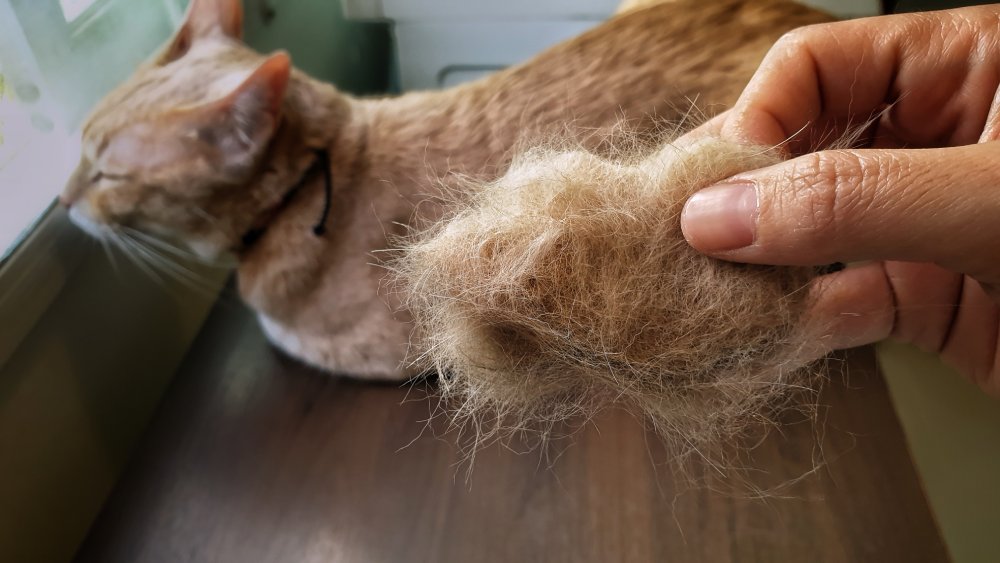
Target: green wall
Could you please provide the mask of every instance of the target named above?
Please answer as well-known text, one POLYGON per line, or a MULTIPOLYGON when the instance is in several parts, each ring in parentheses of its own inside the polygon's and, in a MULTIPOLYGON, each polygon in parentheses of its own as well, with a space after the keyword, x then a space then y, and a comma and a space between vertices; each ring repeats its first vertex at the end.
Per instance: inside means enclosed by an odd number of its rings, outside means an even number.
POLYGON ((263 53, 285 48, 289 52, 295 66, 312 75, 335 84, 344 91, 359 94, 383 93, 387 90, 391 52, 389 25, 385 23, 363 23, 344 20, 339 2, 331 0, 245 0, 245 40, 263 53))
POLYGON ((987 396, 933 356, 906 345, 887 341, 879 346, 880 361, 915 462, 944 537, 956 563, 993 562, 1000 560, 1000 411, 1000 402, 987 396))

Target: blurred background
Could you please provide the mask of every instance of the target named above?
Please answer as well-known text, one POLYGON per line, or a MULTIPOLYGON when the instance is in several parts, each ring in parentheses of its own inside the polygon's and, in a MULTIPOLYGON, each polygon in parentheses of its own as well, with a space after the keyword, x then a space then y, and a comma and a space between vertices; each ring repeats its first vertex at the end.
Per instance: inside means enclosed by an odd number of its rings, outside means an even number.
MULTIPOLYGON (((188 0, 0 0, 0 561, 67 560, 84 537, 225 282, 228 271, 204 270, 198 291, 174 283, 157 284, 129 264, 113 265, 92 242, 82 240, 52 203, 78 158, 77 129, 90 106, 154 51, 181 21, 188 0)), ((245 0, 245 40, 260 52, 288 49, 296 66, 353 94, 378 95, 455 85, 522 61, 544 48, 578 34, 608 18, 619 2, 612 0, 245 0)), ((1000 415, 996 406, 930 357, 890 343, 881 348, 883 368, 929 500, 955 560, 980 560, 996 546, 994 527, 1000 523, 1000 415)), ((969 2, 846 0, 807 1, 845 18, 947 7, 969 2)))

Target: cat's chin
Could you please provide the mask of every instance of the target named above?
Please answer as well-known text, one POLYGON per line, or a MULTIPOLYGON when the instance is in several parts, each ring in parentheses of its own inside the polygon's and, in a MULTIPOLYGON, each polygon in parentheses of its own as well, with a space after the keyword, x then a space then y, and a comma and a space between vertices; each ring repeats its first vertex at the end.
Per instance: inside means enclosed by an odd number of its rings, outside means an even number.
POLYGON ((107 240, 113 236, 113 229, 110 225, 99 223, 92 218, 92 214, 89 209, 89 203, 85 200, 81 200, 68 209, 68 216, 71 222, 90 236, 100 240, 107 240))
POLYGON ((208 238, 199 238, 194 236, 182 234, 172 229, 153 223, 141 223, 138 228, 159 240, 172 246, 189 250, 195 257, 204 262, 213 264, 221 261, 226 257, 227 251, 223 245, 208 238))

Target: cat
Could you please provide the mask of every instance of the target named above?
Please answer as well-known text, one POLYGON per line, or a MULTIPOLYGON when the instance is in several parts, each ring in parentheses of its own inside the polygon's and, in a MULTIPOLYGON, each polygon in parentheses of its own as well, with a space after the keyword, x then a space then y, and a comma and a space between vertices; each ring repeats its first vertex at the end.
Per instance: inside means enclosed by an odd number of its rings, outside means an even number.
POLYGON ((93 236, 112 238, 127 228, 182 241, 197 255, 210 259, 229 253, 237 255, 239 293, 255 311, 270 342, 294 357, 325 370, 370 379, 404 379, 422 368, 407 361, 412 322, 384 280, 377 253, 413 223, 418 204, 425 220, 437 214, 432 196, 467 179, 488 180, 504 173, 515 149, 555 131, 578 130, 581 145, 597 145, 623 119, 637 132, 653 134, 666 122, 681 120, 694 102, 708 115, 732 104, 768 49, 782 34, 796 27, 831 20, 828 15, 792 2, 774 0, 627 2, 621 15, 520 65, 451 89, 369 99, 354 98, 293 68, 287 53, 259 54, 241 42, 242 8, 239 0, 193 0, 183 24, 166 46, 98 104, 82 127, 83 156, 60 199, 74 222, 93 236))

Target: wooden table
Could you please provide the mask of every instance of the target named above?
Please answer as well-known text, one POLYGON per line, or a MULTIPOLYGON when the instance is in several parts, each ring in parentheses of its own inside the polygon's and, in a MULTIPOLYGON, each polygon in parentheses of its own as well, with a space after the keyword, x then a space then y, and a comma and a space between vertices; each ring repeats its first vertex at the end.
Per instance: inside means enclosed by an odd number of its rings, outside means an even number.
POLYGON ((609 412, 582 431, 554 462, 493 447, 480 453, 468 481, 460 453, 447 438, 436 438, 424 423, 435 403, 427 398, 428 383, 409 387, 368 384, 326 376, 279 354, 266 345, 249 312, 229 298, 216 308, 163 402, 144 442, 78 555, 78 562, 363 562, 860 561, 946 561, 948 557, 913 468, 902 434, 869 349, 846 355, 848 377, 835 377, 822 394, 824 425, 820 445, 810 424, 794 424, 771 436, 755 452, 755 462, 775 484, 804 474, 822 450, 827 464, 781 494, 791 497, 754 500, 677 487, 663 463, 664 453, 656 439, 623 413, 609 412))

